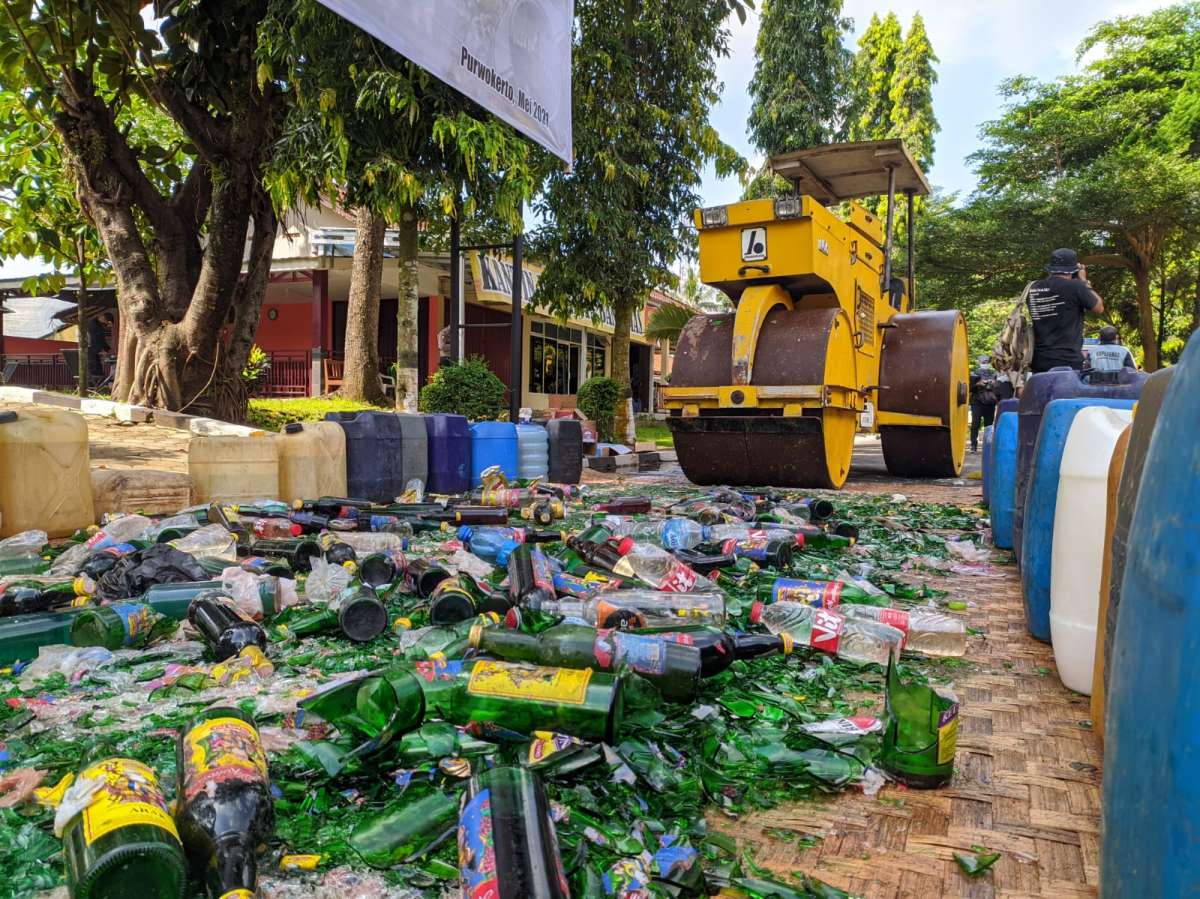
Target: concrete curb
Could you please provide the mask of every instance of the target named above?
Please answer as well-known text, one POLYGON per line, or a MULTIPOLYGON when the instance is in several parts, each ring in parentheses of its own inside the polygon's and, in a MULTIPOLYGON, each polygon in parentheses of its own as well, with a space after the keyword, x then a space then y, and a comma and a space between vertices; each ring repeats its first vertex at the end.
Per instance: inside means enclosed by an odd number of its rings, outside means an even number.
POLYGON ((159 426, 188 432, 198 436, 260 436, 267 433, 260 429, 182 413, 148 408, 143 406, 93 398, 82 399, 78 397, 54 392, 8 385, 1 385, 0 390, 0 401, 17 402, 55 406, 74 410, 86 415, 114 418, 119 421, 139 423, 152 423, 159 426))

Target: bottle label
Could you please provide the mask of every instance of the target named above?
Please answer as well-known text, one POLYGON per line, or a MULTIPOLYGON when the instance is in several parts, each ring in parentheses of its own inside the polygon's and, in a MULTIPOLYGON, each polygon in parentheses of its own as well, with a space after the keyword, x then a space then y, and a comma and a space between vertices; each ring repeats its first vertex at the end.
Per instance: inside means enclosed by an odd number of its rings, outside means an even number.
POLYGON ((818 609, 814 611, 810 640, 810 645, 817 650, 836 655, 840 642, 840 638, 845 622, 844 616, 825 609, 818 609))
POLYGON ((956 751, 959 706, 955 702, 950 708, 942 712, 939 716, 937 732, 938 736, 937 745, 938 749, 937 762, 941 765, 953 763, 956 751))
POLYGON ((129 825, 147 825, 159 827, 179 839, 175 823, 169 812, 154 771, 144 764, 130 759, 114 758, 92 765, 81 773, 80 778, 100 780, 102 785, 82 814, 83 837, 89 845, 110 832, 129 825))
POLYGON ((592 595, 600 589, 600 584, 563 572, 554 574, 552 582, 555 590, 558 594, 568 595, 578 597, 587 597, 592 595))
POLYGON ((242 888, 237 888, 221 894, 219 899, 255 899, 255 891, 242 888))
POLYGON ((463 664, 462 660, 446 660, 442 654, 440 652, 433 654, 438 657, 414 663, 414 673, 428 683, 432 683, 439 679, 448 679, 456 677, 461 673, 463 664))
POLYGON ((472 695, 549 702, 566 705, 583 705, 592 673, 591 669, 580 670, 508 664, 487 660, 475 662, 467 686, 467 692, 472 695))
POLYGON ((801 729, 806 733, 815 735, 854 736, 861 736, 871 733, 883 731, 883 722, 878 718, 867 716, 852 716, 843 718, 831 719, 800 725, 801 729))
POLYGON ((882 623, 893 627, 901 631, 903 635, 900 645, 900 649, 904 649, 907 641, 910 621, 910 614, 907 610, 892 608, 884 608, 880 610, 880 616, 878 620, 882 623))
POLYGON ((458 831, 459 866, 463 884, 463 896, 467 899, 494 899, 501 895, 497 869, 494 840, 494 827, 490 806, 490 790, 484 789, 467 801, 462 810, 458 831))
POLYGON ((669 550, 676 550, 684 548, 687 535, 686 525, 680 521, 669 521, 663 528, 660 537, 663 547, 669 550))
POLYGON ((808 604, 816 608, 835 609, 840 605, 843 585, 840 581, 827 582, 781 578, 775 580, 772 591, 772 602, 790 601, 808 604))
POLYGON ((665 578, 659 585, 659 589, 665 592, 690 592, 697 582, 698 575, 693 570, 679 562, 674 562, 669 572, 665 578))
POLYGON ((183 790, 185 802, 190 802, 210 784, 251 781, 266 784, 268 780, 267 759, 257 732, 251 724, 236 718, 215 718, 199 724, 187 732, 183 739, 183 790))
POLYGON ((123 646, 134 646, 151 628, 156 617, 152 609, 149 605, 138 603, 114 603, 108 607, 119 616, 124 631, 123 646))
POLYGON ((554 755, 566 749, 585 745, 582 741, 574 737, 564 734, 545 731, 534 731, 529 746, 527 761, 530 766, 542 763, 554 755))
POLYGON ((637 610, 616 606, 604 601, 598 601, 595 606, 596 612, 596 619, 595 626, 599 629, 638 629, 647 626, 644 616, 637 610))
POLYGON ((546 555, 539 550, 533 549, 530 553, 530 557, 534 586, 549 591, 553 596, 553 570, 546 555))
POLYGON ((601 667, 607 670, 625 666, 640 674, 651 675, 662 675, 666 670, 666 639, 659 635, 641 635, 624 632, 608 631, 599 634, 594 643, 594 655, 601 667))
MULTIPOLYGON (((693 635, 685 632, 671 632, 669 633, 661 633, 654 635, 665 640, 669 640, 680 645, 689 646, 695 646, 695 641, 693 635)), ((715 645, 722 654, 725 652, 724 645, 718 641, 715 645)))

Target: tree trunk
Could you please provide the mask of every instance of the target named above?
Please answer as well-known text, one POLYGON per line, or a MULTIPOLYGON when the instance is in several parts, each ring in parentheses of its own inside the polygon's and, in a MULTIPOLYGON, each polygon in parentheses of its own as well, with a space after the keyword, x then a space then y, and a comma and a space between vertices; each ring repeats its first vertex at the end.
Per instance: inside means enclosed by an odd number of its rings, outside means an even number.
POLYGON ((1143 350, 1143 368, 1147 371, 1156 371, 1159 367, 1159 348, 1154 323, 1151 295, 1151 271, 1139 258, 1132 270, 1135 282, 1135 288, 1138 310, 1138 327, 1143 350))
POLYGON ((629 413, 631 392, 630 377, 630 346, 631 318, 637 307, 631 300, 623 299, 615 303, 613 307, 615 323, 613 337, 612 361, 610 371, 610 377, 617 382, 620 389, 614 424, 615 433, 613 437, 619 442, 624 440, 630 423, 629 413))
POLYGON ((416 412, 419 389, 419 350, 418 317, 419 313, 418 216, 415 208, 407 207, 401 212, 399 224, 397 335, 396 408, 409 412, 416 412))
POLYGON ((383 258, 386 222, 383 217, 366 207, 356 209, 356 236, 352 267, 347 314, 344 373, 340 394, 343 398, 384 406, 387 402, 379 376, 378 330, 383 258))

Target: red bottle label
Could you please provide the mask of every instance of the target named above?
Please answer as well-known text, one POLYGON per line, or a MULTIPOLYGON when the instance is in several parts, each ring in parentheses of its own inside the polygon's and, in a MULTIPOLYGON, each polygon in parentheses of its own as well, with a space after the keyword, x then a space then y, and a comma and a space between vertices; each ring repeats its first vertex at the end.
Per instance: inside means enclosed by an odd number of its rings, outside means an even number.
POLYGON ((660 590, 667 592, 690 592, 697 582, 698 576, 693 570, 681 563, 676 562, 672 566, 670 572, 658 586, 660 590))
POLYGON ((837 613, 824 609, 817 609, 814 614, 810 638, 810 645, 817 650, 835 655, 840 643, 840 638, 845 622, 845 617, 837 613))

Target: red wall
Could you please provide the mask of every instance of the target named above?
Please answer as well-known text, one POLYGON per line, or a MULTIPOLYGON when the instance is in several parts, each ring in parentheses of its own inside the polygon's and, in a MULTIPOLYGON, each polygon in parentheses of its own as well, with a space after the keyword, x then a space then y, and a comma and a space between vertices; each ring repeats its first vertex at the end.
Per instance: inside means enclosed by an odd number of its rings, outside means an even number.
POLYGON ((33 339, 5 335, 3 339, 3 348, 5 353, 20 354, 36 354, 57 355, 60 349, 77 349, 77 342, 46 339, 33 339))
POLYGON ((306 350, 311 348, 312 322, 312 303, 271 303, 269 296, 263 305, 259 326, 255 341, 263 350, 306 350), (278 316, 272 321, 267 317, 271 309, 277 310, 278 316))

